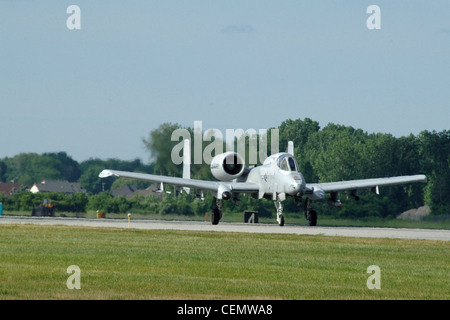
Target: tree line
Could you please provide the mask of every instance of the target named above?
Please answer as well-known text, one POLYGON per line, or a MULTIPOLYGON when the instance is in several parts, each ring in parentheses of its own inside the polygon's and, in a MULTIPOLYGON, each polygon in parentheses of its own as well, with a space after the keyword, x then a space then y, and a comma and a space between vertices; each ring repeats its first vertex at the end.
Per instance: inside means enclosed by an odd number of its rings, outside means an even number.
MULTIPOLYGON (((280 151, 285 151, 289 140, 294 141, 296 159, 307 182, 323 182, 418 174, 425 174, 429 180, 427 184, 416 184, 382 188, 380 196, 365 190, 360 191, 360 201, 346 200, 346 193, 340 195, 344 207, 338 210, 320 203, 316 204, 322 214, 330 214, 345 217, 357 217, 372 216, 391 217, 409 209, 425 205, 431 206, 432 214, 450 214, 450 131, 423 131, 419 134, 400 137, 395 137, 388 133, 368 133, 360 129, 331 123, 321 128, 318 122, 306 118, 284 121, 278 126, 280 151)), ((44 179, 65 180, 72 182, 79 182, 89 195, 86 199, 82 197, 59 200, 74 210, 86 210, 102 208, 109 212, 125 212, 131 210, 164 214, 171 213, 202 214, 210 209, 213 197, 205 193, 206 201, 200 201, 193 195, 179 195, 175 200, 173 193, 161 199, 157 197, 137 197, 131 200, 111 197, 110 190, 121 186, 125 183, 137 184, 137 182, 114 178, 100 179, 97 174, 105 168, 120 170, 178 176, 182 175, 182 165, 175 165, 170 159, 172 150, 180 141, 171 141, 172 132, 183 127, 175 123, 163 123, 142 140, 150 155, 150 164, 145 164, 139 159, 128 161, 116 159, 91 159, 78 163, 65 152, 37 154, 33 153, 22 153, 15 156, 0 159, 0 182, 14 181, 29 186, 44 179)), ((249 196, 242 196, 240 202, 224 201, 225 210, 243 211, 247 209, 258 210, 261 214, 270 216, 275 211, 272 201, 267 200, 259 201, 249 196)), ((9 200, 2 199, 19 209, 27 208, 40 199, 30 200, 30 194, 21 193, 9 200)), ((191 165, 191 177, 199 179, 213 179, 208 164, 191 165)), ((287 200, 285 206, 286 212, 296 212, 300 210, 293 201, 287 200)), ((144 188, 150 184, 139 182, 139 187, 144 188)), ((212 142, 203 141, 202 149, 212 142)), ((248 147, 248 137, 241 137, 248 147)), ((193 137, 193 127, 187 129, 193 137)), ((269 145, 268 155, 272 154, 269 145)))
POLYGON ((118 170, 130 171, 153 172, 153 164, 143 164, 141 160, 137 159, 130 161, 115 159, 102 160, 97 158, 92 158, 80 163, 75 160, 65 152, 59 152, 57 153, 46 153, 42 154, 30 153, 21 153, 13 157, 7 157, 0 160, 0 182, 16 182, 21 183, 27 187, 31 186, 35 183, 45 180, 66 180, 70 182, 79 182, 84 189, 90 194, 97 194, 103 191, 110 190, 113 180, 109 179, 101 180, 98 176, 101 171, 106 168, 112 168, 118 170))

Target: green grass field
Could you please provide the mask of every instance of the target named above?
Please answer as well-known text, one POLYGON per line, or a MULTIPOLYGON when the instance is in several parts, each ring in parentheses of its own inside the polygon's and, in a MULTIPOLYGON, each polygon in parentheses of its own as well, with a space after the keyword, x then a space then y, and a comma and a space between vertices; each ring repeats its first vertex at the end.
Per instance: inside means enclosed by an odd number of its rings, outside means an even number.
POLYGON ((450 299, 450 243, 444 241, 369 239, 317 236, 250 234, 209 232, 168 231, 21 225, 1 225, 0 230, 0 299, 446 299, 450 299), (378 265, 381 271, 381 289, 368 290, 366 283, 369 276, 366 269, 371 265, 378 265), (67 289, 66 282, 69 276, 66 268, 76 264, 81 270, 81 289, 67 289))

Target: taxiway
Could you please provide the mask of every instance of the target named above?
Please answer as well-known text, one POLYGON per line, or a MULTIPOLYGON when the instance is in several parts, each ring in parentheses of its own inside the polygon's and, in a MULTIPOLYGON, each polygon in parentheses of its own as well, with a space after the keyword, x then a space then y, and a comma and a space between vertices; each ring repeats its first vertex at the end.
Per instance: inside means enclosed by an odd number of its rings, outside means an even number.
MULTIPOLYGON (((230 223, 222 222, 216 226, 208 222, 190 221, 141 220, 131 220, 130 228, 137 229, 162 230, 177 230, 227 232, 263 233, 282 234, 313 235, 338 236, 348 237, 371 238, 414 239, 450 241, 450 230, 432 229, 394 228, 342 227, 327 227, 317 226, 313 227, 293 225, 286 225, 282 227, 275 224, 264 224, 230 223)), ((0 224, 27 224, 81 226, 92 227, 128 228, 128 221, 123 219, 97 219, 50 217, 22 217, 0 216, 0 224)))

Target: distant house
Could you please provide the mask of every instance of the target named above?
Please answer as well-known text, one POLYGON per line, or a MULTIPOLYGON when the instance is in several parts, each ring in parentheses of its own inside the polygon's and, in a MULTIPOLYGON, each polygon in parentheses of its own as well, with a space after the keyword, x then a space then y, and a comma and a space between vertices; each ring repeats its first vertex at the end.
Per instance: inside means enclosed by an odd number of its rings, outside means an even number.
POLYGON ((24 185, 20 183, 8 182, 0 182, 0 192, 4 194, 6 197, 10 197, 16 192, 20 190, 23 186, 24 185))
POLYGON ((65 180, 44 180, 39 183, 34 183, 34 185, 30 188, 30 192, 34 193, 43 192, 60 192, 69 195, 81 192, 87 194, 86 190, 81 187, 80 183, 73 182, 69 182, 65 180))
POLYGON ((154 184, 145 189, 138 189, 133 185, 127 184, 122 187, 123 188, 116 189, 111 191, 111 194, 115 197, 125 196, 129 201, 134 195, 151 195, 155 196, 162 197, 162 193, 158 191, 158 187, 154 184))
POLYGON ((111 191, 111 194, 115 197, 125 196, 127 199, 131 199, 131 198, 138 189, 134 186, 129 184, 125 184, 123 187, 111 191))

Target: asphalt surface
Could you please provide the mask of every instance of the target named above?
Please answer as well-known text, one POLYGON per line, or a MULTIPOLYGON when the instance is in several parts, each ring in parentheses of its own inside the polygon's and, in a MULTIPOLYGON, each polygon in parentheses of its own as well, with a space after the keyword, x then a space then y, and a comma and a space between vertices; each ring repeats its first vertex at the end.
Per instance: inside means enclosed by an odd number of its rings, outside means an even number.
MULTIPOLYGON (((202 231, 231 232, 259 233, 313 235, 337 236, 367 238, 417 239, 430 240, 450 241, 450 230, 399 228, 379 228, 357 227, 325 227, 317 226, 313 227, 290 225, 280 226, 273 224, 224 223, 224 222, 214 225, 208 222, 188 221, 139 220, 135 220, 131 219, 130 228, 137 229, 162 230, 179 230, 202 231)), ((0 216, 0 224, 22 224, 55 225, 82 226, 91 227, 128 228, 128 221, 123 219, 91 219, 77 218, 47 217, 32 217, 0 216)))

